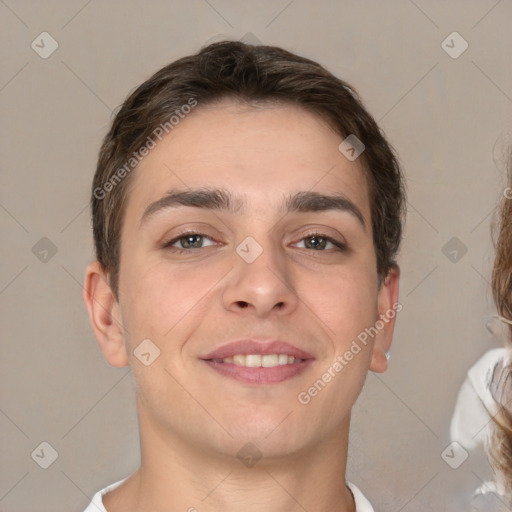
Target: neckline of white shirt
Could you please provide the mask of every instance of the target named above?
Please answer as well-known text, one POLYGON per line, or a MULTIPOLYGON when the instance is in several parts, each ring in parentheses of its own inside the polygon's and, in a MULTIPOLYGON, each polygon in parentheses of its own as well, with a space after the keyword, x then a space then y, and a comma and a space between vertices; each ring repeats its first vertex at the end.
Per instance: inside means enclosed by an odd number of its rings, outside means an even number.
MULTIPOLYGON (((109 485, 95 494, 91 502, 84 512, 107 512, 103 504, 102 497, 122 484, 128 477, 109 485)), ((372 505, 370 503, 359 489, 359 488, 350 482, 346 482, 347 487, 349 488, 354 498, 356 508, 356 512, 374 512, 372 505)))

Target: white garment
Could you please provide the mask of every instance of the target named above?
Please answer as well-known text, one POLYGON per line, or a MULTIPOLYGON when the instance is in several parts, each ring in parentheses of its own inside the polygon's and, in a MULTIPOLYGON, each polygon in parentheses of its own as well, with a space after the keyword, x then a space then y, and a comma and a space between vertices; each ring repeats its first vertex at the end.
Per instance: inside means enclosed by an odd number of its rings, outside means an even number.
MULTIPOLYGON (((91 502, 84 512, 107 512, 103 504, 102 499, 103 495, 114 489, 123 483, 127 479, 123 479, 106 487, 95 494, 91 502)), ((347 485, 353 494, 356 506, 356 512, 374 512, 374 510, 369 502, 358 488, 353 484, 347 481, 347 485)))
MULTIPOLYGON (((483 448, 485 440, 489 433, 492 422, 491 415, 495 415, 499 408, 492 395, 489 388, 496 365, 509 355, 505 348, 497 348, 487 352, 471 367, 459 392, 450 427, 450 436, 452 441, 456 441, 469 452, 483 448)), ((474 492, 473 499, 481 500, 484 495, 490 496, 494 495, 501 496, 494 482, 485 482, 474 492)))
POLYGON ((345 482, 351 491, 353 495, 356 507, 356 512, 375 512, 372 506, 359 489, 353 484, 349 482, 345 482))
POLYGON ((490 414, 496 414, 498 409, 489 389, 490 384, 495 366, 502 360, 505 354, 504 347, 487 351, 470 369, 459 393, 451 423, 450 434, 452 441, 458 441, 465 449, 470 451, 483 443, 488 432, 488 428, 491 421, 490 414))

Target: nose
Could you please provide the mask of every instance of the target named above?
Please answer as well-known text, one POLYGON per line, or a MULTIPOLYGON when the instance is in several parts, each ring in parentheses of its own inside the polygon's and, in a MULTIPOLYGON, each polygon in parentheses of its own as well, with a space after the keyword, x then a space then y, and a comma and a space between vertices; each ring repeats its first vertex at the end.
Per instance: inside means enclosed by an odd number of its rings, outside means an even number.
POLYGON ((226 309, 239 314, 252 315, 263 318, 273 315, 283 316, 289 314, 296 309, 299 300, 294 287, 291 269, 287 266, 286 255, 277 248, 272 248, 271 244, 266 244, 261 253, 253 260, 244 257, 242 252, 233 254, 233 269, 229 274, 223 293, 223 304, 226 309))

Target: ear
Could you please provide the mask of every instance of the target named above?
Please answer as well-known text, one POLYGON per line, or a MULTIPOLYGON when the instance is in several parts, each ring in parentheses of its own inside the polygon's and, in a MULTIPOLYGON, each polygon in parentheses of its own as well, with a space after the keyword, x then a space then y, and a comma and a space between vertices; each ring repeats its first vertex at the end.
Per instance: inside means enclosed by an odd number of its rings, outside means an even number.
POLYGON ((381 285, 378 294, 378 318, 376 322, 376 327, 381 327, 375 337, 373 351, 370 366, 370 370, 379 373, 386 371, 388 364, 388 360, 386 356, 390 350, 395 323, 396 316, 403 307, 398 301, 399 266, 394 265, 389 271, 381 285))
POLYGON ((120 319, 120 311, 119 304, 108 283, 107 275, 99 262, 96 261, 87 266, 86 270, 82 295, 91 323, 94 334, 106 361, 114 367, 123 367, 129 364, 124 340, 123 329, 120 319))

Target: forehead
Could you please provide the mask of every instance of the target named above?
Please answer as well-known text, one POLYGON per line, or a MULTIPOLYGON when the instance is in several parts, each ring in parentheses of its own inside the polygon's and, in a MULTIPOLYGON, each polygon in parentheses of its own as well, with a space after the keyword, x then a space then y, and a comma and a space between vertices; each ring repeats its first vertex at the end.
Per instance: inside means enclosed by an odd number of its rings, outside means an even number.
POLYGON ((343 193, 358 205, 366 219, 370 219, 366 178, 360 161, 350 162, 337 148, 343 139, 319 116, 297 105, 287 103, 250 105, 228 99, 204 106, 199 105, 166 135, 142 161, 134 172, 128 200, 128 209, 141 211, 150 203, 174 188, 184 189, 202 186, 215 186, 230 190, 249 201, 253 198, 268 206, 279 201, 283 195, 303 191, 313 191, 321 193, 343 193))

